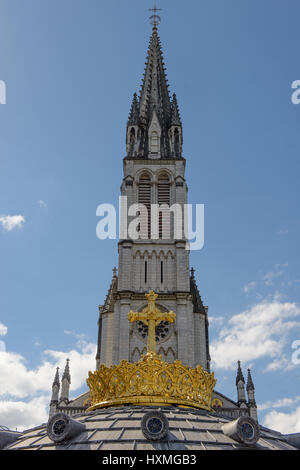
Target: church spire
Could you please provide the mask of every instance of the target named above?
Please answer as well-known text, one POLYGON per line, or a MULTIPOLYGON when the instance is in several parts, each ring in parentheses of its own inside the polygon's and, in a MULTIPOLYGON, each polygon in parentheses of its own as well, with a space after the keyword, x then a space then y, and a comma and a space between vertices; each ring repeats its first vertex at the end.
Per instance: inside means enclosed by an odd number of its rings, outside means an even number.
POLYGON ((182 133, 181 122, 176 95, 173 95, 173 99, 171 102, 169 88, 161 45, 157 27, 160 21, 159 16, 155 13, 159 10, 155 7, 152 11, 154 12, 150 19, 153 26, 146 59, 145 68, 140 91, 139 96, 135 93, 132 102, 127 125, 126 145, 127 157, 158 159, 181 158, 182 146, 182 133))
POLYGON ((157 29, 154 25, 149 45, 145 70, 140 93, 140 114, 141 120, 145 123, 151 118, 151 114, 154 108, 161 119, 166 121, 170 118, 171 106, 168 86, 161 47, 160 39, 158 35, 157 29))

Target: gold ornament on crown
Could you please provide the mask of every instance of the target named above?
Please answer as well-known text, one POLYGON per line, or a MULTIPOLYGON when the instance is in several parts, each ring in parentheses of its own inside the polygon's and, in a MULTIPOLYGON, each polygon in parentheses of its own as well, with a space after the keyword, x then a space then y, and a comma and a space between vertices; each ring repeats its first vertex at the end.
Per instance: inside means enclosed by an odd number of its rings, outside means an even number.
POLYGON ((204 370, 200 365, 194 368, 183 365, 179 360, 169 363, 163 361, 161 357, 156 354, 155 333, 155 326, 164 320, 174 323, 176 316, 173 312, 160 312, 154 303, 158 296, 151 290, 146 296, 149 305, 140 312, 129 312, 128 317, 129 321, 143 321, 148 327, 148 351, 137 363, 130 363, 123 359, 120 364, 108 367, 102 364, 98 370, 93 373, 89 372, 87 381, 90 391, 91 405, 89 411, 99 408, 129 404, 151 405, 179 405, 211 410, 211 404, 212 394, 216 381, 213 374, 204 370))
POLYGON ((144 294, 149 304, 140 312, 129 311, 128 318, 130 322, 138 321, 142 321, 148 328, 148 334, 147 353, 151 352, 156 353, 156 342, 155 327, 158 326, 161 321, 167 321, 171 323, 175 322, 176 316, 173 311, 167 312, 162 312, 156 307, 155 302, 158 296, 158 295, 151 290, 148 294, 144 294))

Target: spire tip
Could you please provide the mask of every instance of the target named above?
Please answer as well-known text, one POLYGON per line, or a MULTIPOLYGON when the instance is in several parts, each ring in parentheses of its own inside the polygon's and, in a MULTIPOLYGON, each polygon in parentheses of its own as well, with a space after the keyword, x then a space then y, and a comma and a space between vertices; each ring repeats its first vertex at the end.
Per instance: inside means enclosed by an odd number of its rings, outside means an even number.
POLYGON ((148 10, 154 13, 150 16, 149 20, 153 27, 153 32, 157 31, 157 27, 160 23, 161 22, 161 18, 158 14, 157 16, 157 12, 163 10, 161 9, 156 7, 156 4, 154 4, 154 8, 148 10))

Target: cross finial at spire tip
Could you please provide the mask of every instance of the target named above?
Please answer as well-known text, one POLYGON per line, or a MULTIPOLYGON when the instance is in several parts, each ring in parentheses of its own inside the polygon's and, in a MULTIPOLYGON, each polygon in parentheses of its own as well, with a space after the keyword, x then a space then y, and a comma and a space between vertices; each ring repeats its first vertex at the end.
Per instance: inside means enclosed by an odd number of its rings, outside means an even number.
POLYGON ((154 4, 154 8, 148 10, 154 13, 150 16, 149 20, 153 27, 153 30, 157 30, 157 26, 159 25, 161 21, 161 17, 158 15, 157 14, 158 11, 162 11, 162 9, 156 7, 156 4, 154 4))

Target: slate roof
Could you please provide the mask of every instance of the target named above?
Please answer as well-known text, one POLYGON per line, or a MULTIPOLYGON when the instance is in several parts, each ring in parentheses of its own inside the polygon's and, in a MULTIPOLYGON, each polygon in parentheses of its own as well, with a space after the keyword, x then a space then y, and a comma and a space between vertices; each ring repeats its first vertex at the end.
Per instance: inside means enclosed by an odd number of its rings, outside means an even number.
MULTIPOLYGON (((82 433, 63 444, 58 445, 51 441, 47 434, 47 424, 23 432, 14 443, 6 447, 6 449, 21 450, 133 450, 236 450, 248 448, 225 435, 220 427, 229 420, 215 413, 199 410, 175 407, 125 406, 126 407, 101 409, 71 417, 85 425, 85 429, 82 433), (149 441, 144 436, 141 429, 141 421, 145 413, 154 409, 158 409, 166 415, 169 423, 169 433, 165 440, 158 442, 149 441)), ((260 426, 260 438, 254 448, 258 450, 293 450, 296 449, 286 442, 284 436, 279 433, 260 426)))

